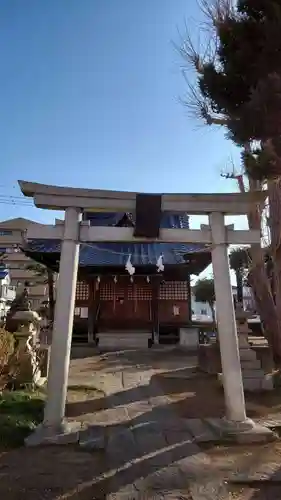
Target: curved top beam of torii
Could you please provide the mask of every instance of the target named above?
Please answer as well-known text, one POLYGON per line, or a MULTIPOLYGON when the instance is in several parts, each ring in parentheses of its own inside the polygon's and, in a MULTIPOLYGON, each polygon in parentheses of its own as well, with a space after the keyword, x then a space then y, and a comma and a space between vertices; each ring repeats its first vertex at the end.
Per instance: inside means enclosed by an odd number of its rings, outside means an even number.
MULTIPOLYGON (((89 210, 113 212, 127 212, 135 210, 137 192, 129 192, 102 190, 54 186, 19 180, 18 183, 23 194, 28 197, 33 197, 36 207, 57 210, 63 210, 70 207, 75 207, 85 210, 89 210)), ((263 203, 267 196, 267 191, 257 191, 245 193, 209 193, 187 194, 161 194, 161 207, 162 211, 178 212, 186 212, 191 215, 194 214, 208 214, 212 212, 218 212, 228 215, 243 215, 248 213, 255 204, 263 203)))

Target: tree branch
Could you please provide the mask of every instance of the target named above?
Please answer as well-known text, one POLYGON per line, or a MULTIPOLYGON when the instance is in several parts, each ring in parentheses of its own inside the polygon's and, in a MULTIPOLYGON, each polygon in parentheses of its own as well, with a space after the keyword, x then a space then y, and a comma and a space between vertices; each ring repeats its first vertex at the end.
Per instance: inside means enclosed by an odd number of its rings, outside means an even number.
POLYGON ((181 38, 180 45, 173 44, 185 63, 185 71, 189 67, 195 70, 197 74, 203 74, 204 65, 204 61, 203 56, 200 56, 199 51, 195 47, 190 35, 186 26, 185 35, 180 37, 181 38))
POLYGON ((181 100, 182 104, 188 108, 190 116, 194 118, 202 120, 208 125, 213 125, 226 126, 228 122, 226 117, 222 115, 213 113, 211 110, 207 100, 201 95, 199 90, 196 86, 191 84, 188 80, 185 73, 183 73, 186 83, 188 90, 184 99, 181 100))
POLYGON ((235 5, 234 0, 199 0, 199 5, 200 9, 204 15, 210 22, 212 26, 216 29, 218 28, 220 24, 224 22, 226 18, 231 17, 235 12, 235 5))

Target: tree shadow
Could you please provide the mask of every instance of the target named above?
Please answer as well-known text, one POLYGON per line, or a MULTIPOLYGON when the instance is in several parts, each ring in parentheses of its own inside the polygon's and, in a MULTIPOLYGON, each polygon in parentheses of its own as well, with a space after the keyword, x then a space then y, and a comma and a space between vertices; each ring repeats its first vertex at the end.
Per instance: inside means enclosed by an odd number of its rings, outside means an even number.
MULTIPOLYGON (((111 425, 106 427, 107 443, 107 450, 89 452, 79 449, 75 450, 71 447, 58 447, 35 449, 21 449, 0 458, 0 472, 5 471, 6 478, 0 488, 9 488, 14 492, 11 498, 20 498, 24 500, 36 500, 42 496, 33 496, 32 492, 43 490, 49 490, 49 495, 41 497, 55 500, 59 494, 65 495, 61 498, 87 500, 94 499, 105 499, 107 494, 130 491, 128 498, 137 498, 132 492, 153 490, 156 494, 178 489, 188 490, 190 481, 202 475, 200 458, 190 458, 199 455, 199 450, 186 430, 179 429, 173 419, 170 409, 166 415, 168 419, 165 425, 165 407, 155 409, 131 420, 124 425, 111 425), (184 468, 172 464, 181 460, 188 461, 190 474, 186 475, 184 468), (67 487, 64 486, 63 475, 67 475, 67 487), (21 491, 17 497, 15 491, 21 491), (43 451, 44 457, 40 467, 43 451), (77 474, 76 466, 81 472, 77 474)), ((206 469, 205 464, 204 473, 206 477, 212 475, 213 471, 206 469)), ((10 500, 10 496, 6 495, 5 499, 10 500)))
MULTIPOLYGON (((87 359, 95 364, 101 365, 106 364, 108 372, 112 371, 117 372, 130 370, 135 371, 136 369, 143 370, 148 370, 153 369, 166 371, 170 364, 172 369, 175 366, 183 368, 186 364, 186 354, 173 348, 162 350, 144 349, 146 350, 132 349, 116 350, 100 352, 94 348, 80 346, 73 348, 71 359, 79 363, 79 359, 83 360, 87 359)), ((193 352, 188 354, 189 358, 190 359, 194 360, 194 366, 197 365, 197 354, 193 352)))
MULTIPOLYGON (((66 416, 71 418, 80 416, 87 414, 114 408, 122 407, 134 403, 147 400, 153 395, 153 397, 163 395, 163 391, 157 382, 159 378, 159 375, 151 377, 149 384, 136 387, 114 393, 111 395, 99 398, 89 399, 84 401, 70 402, 66 404, 66 416)), ((183 377, 192 377, 193 371, 193 367, 181 369, 176 371, 177 374, 182 374, 183 377)), ((175 384, 169 388, 169 394, 176 394, 182 390, 181 385, 175 384)), ((172 375, 174 372, 163 372, 160 376, 172 375)), ((75 387, 73 384, 68 387, 71 388, 75 387)), ((202 398, 202 393, 198 397, 202 398)))
MULTIPOLYGON (((22 500, 36 500, 43 498, 54 500, 60 496, 64 499, 80 500, 105 499, 108 494, 123 494, 125 498, 144 498, 143 494, 153 492, 155 496, 174 491, 187 492, 197 484, 202 490, 211 491, 211 497, 219 498, 219 491, 224 491, 223 476, 219 474, 211 460, 207 460, 194 442, 183 422, 178 416, 178 402, 163 403, 160 399, 159 406, 153 406, 137 415, 129 412, 129 420, 101 427, 106 431, 107 448, 102 451, 86 451, 77 447, 59 447, 17 450, 0 458, 0 470, 1 476, 0 493, 7 500, 18 498, 22 500), (13 492, 11 497, 3 493, 9 489, 13 492)), ((115 409, 142 400, 149 405, 149 399, 164 395, 162 389, 159 385, 159 374, 152 377, 149 385, 142 385, 95 400, 69 404, 68 409, 73 409, 73 416, 100 411, 100 409, 115 409)), ((177 381, 171 388, 172 394, 182 391, 177 381)), ((251 500, 265 500, 258 493, 251 500)), ((190 399, 190 404, 195 401, 196 395, 190 399)), ((184 385, 190 379, 184 378, 184 385)), ((186 374, 186 368, 181 371, 186 374)), ((180 370, 173 372, 179 374, 180 370)))

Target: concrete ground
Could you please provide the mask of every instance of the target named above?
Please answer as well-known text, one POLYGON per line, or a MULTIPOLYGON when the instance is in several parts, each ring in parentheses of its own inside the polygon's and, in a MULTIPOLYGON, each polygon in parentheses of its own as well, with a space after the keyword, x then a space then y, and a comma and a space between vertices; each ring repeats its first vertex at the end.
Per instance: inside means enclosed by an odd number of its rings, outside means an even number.
MULTIPOLYGON (((55 500, 134 499, 229 500, 233 499, 248 500, 263 500, 281 497, 279 485, 274 484, 274 494, 265 496, 253 489, 253 496, 248 486, 241 488, 231 483, 237 474, 242 477, 249 466, 261 466, 266 452, 265 446, 256 447, 254 452, 244 447, 239 456, 230 446, 225 457, 224 450, 216 449, 213 443, 210 428, 197 419, 184 418, 176 409, 158 381, 161 376, 173 377, 175 381, 189 381, 196 376, 197 358, 193 355, 189 355, 167 348, 116 352, 98 355, 84 349, 75 351, 70 370, 67 415, 69 420, 78 421, 85 431, 82 445, 57 446, 33 449, 22 449, 0 454, 0 498, 7 500, 55 500), (102 429, 103 442, 98 446, 97 436, 102 429), (203 435, 204 444, 197 438, 203 435)), ((267 448, 267 457, 274 465, 275 476, 279 465, 280 449, 267 448)))

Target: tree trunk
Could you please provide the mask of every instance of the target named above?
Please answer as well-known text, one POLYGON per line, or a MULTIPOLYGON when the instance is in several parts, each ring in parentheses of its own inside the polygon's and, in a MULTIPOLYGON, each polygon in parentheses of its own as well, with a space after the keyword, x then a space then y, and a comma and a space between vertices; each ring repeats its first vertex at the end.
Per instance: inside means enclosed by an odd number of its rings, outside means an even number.
POLYGON ((214 303, 209 303, 209 304, 211 311, 213 322, 215 325, 216 323, 216 316, 215 312, 214 303))
POLYGON ((271 242, 270 246, 273 271, 273 288, 272 292, 274 297, 278 317, 281 323, 281 179, 268 182, 269 208, 270 209, 269 216, 269 222, 271 242))
MULTIPOLYGON (((281 320, 281 311, 275 305, 274 299, 267 274, 265 262, 265 254, 259 243, 251 246, 250 254, 252 262, 250 276, 250 282, 252 286, 260 318, 264 325, 266 334, 269 344, 272 348, 275 362, 280 363, 281 359, 281 321, 279 321, 279 316, 281 320)), ((248 216, 249 228, 260 230, 261 224, 261 216, 259 208, 256 205, 248 216)), ((250 191, 256 190, 257 186, 255 181, 249 179, 250 191)))
POLYGON ((281 360, 281 343, 280 326, 275 305, 273 299, 269 282, 268 281, 263 261, 263 258, 259 266, 257 262, 259 255, 254 255, 255 249, 251 251, 251 255, 255 264, 252 268, 249 274, 249 283, 251 286, 254 293, 255 300, 260 317, 265 329, 265 335, 272 350, 275 363, 279 364, 281 360))
MULTIPOLYGON (((280 364, 281 358, 281 320, 281 311, 277 310, 266 268, 264 251, 259 244, 251 245, 250 253, 251 261, 251 269, 249 275, 249 283, 253 291, 257 308, 265 330, 265 334, 272 351, 274 360, 276 364, 280 364)), ((248 221, 249 229, 255 229, 260 230, 261 226, 261 214, 258 206, 255 206, 248 215, 248 221)), ((255 191, 260 187, 257 182, 249 177, 249 191, 255 191)), ((245 192, 245 189, 242 176, 238 176, 238 184, 240 192, 245 192)), ((245 144, 245 151, 249 150, 249 145, 245 144)), ((281 214, 279 218, 281 224, 281 214)))
POLYGON ((51 270, 47 269, 47 279, 48 285, 49 305, 49 317, 50 321, 54 322, 54 310, 55 306, 54 293, 54 282, 53 273, 51 270))
POLYGON ((237 269, 235 270, 237 289, 237 301, 238 303, 243 305, 243 274, 241 269, 237 269))

